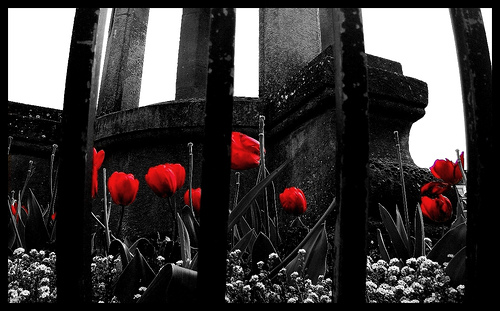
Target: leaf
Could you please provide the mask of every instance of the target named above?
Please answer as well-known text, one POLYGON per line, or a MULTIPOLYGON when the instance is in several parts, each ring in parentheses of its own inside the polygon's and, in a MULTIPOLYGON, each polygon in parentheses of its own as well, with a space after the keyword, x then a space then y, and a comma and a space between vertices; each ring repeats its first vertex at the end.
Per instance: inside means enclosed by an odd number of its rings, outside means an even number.
POLYGON ((239 228, 241 231, 242 235, 245 235, 250 231, 255 229, 251 227, 250 226, 244 217, 241 217, 239 221, 239 228))
POLYGON ((457 252, 449 262, 445 269, 445 273, 450 277, 450 284, 454 287, 465 284, 466 276, 466 248, 465 246, 457 252))
POLYGON ((383 240, 382 234, 380 229, 377 228, 377 238, 379 249, 380 254, 382 259, 387 262, 391 261, 390 260, 390 257, 388 253, 387 249, 383 240))
POLYGON ((18 230, 18 224, 16 220, 16 216, 13 214, 12 209, 10 204, 10 200, 7 201, 9 219, 8 224, 7 233, 8 231, 8 248, 10 249, 14 249, 14 244, 15 246, 17 242, 17 247, 21 247, 25 248, 21 239, 21 236, 19 231, 18 230))
MULTIPOLYGON (((27 200, 28 216, 25 224, 26 224, 25 232, 26 246, 27 249, 45 249, 50 238, 48 231, 43 218, 43 213, 42 209, 35 196, 31 189, 28 189, 30 193, 27 200)), ((21 208, 18 210, 21 211, 25 209, 21 208)))
POLYGON ((248 209, 250 205, 255 199, 260 192, 274 179, 275 179, 278 174, 290 163, 290 159, 288 159, 276 169, 260 182, 256 185, 240 200, 235 208, 231 212, 228 217, 228 228, 232 228, 234 224, 236 224, 240 217, 242 217, 248 209))
POLYGON ((328 215, 335 209, 336 205, 336 199, 335 197, 330 205, 306 236, 295 248, 291 253, 276 266, 269 272, 269 278, 273 278, 279 271, 283 267, 287 265, 296 255, 299 249, 303 248, 306 243, 311 239, 312 239, 317 230, 323 223, 328 215))
POLYGON ((133 258, 128 246, 120 240, 116 239, 114 239, 110 244, 109 250, 109 254, 115 256, 120 255, 122 263, 124 267, 128 265, 128 264, 132 259, 133 258))
MULTIPOLYGON (((235 251, 236 249, 240 250, 242 254, 249 246, 253 245, 257 237, 257 234, 256 234, 254 229, 252 229, 246 233, 233 247, 230 251, 235 251)), ((251 252, 251 248, 250 246, 249 252, 251 252)))
POLYGON ((186 205, 181 209, 181 217, 183 221, 189 235, 189 238, 191 242, 191 246, 196 247, 198 246, 199 224, 197 220, 195 218, 190 207, 186 205))
POLYGON ((135 249, 133 259, 126 266, 118 278, 115 285, 114 294, 122 303, 129 303, 134 302, 132 297, 137 293, 139 288, 143 286, 147 287, 155 277, 155 274, 137 247, 135 249))
POLYGON ((129 251, 131 254, 134 253, 135 249, 138 248, 144 256, 151 257, 153 257, 155 252, 154 246, 152 244, 149 240, 143 237, 142 237, 138 239, 129 247, 129 251))
POLYGON ((178 229, 179 239, 181 251, 181 257, 184 266, 188 266, 190 264, 191 260, 191 248, 189 234, 180 215, 177 212, 177 219, 178 229))
POLYGON ((428 259, 435 261, 441 264, 447 261, 449 254, 455 254, 466 245, 466 240, 467 224, 463 223, 447 231, 438 241, 427 255, 428 259))
POLYGON ((379 208, 382 220, 388 233, 397 255, 399 257, 403 260, 409 259, 409 251, 404 242, 391 216, 387 210, 379 203, 379 208))
POLYGON ((416 228, 414 229, 415 235, 415 243, 414 248, 413 257, 417 258, 420 256, 424 256, 425 254, 425 234, 424 227, 423 218, 420 206, 417 202, 417 207, 415 211, 414 227, 416 228))
POLYGON ((325 222, 322 226, 317 226, 306 243, 301 247, 306 251, 302 266, 303 271, 298 271, 300 268, 301 263, 298 255, 285 267, 288 278, 292 272, 297 271, 301 276, 304 271, 306 278, 311 279, 314 285, 317 281, 319 275, 325 275, 326 271, 327 238, 325 222))
POLYGON ((396 204, 396 226, 399 233, 405 245, 406 249, 408 249, 409 252, 411 250, 407 232, 401 215, 399 211, 399 209, 396 204))
POLYGON ((255 241, 252 248, 251 255, 252 273, 258 273, 259 271, 256 264, 260 261, 267 262, 270 253, 277 253, 269 238, 262 232, 259 232, 255 241))
POLYGON ((183 304, 196 302, 197 272, 190 269, 184 268, 170 263, 163 266, 159 272, 149 285, 146 290, 136 303, 174 303, 183 304))
POLYGON ((280 240, 278 232, 278 229, 274 222, 271 218, 269 218, 270 230, 269 235, 270 239, 273 244, 274 245, 278 245, 278 244, 280 240))

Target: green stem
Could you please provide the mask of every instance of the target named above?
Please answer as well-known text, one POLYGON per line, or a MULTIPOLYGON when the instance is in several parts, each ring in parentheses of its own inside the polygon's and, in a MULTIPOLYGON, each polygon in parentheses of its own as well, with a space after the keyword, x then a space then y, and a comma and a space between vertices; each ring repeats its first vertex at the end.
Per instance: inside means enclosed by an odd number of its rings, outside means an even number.
POLYGON ((410 235, 409 226, 409 217, 408 212, 407 199, 405 185, 404 176, 402 159, 400 145, 398 131, 394 131, 398 156, 398 158, 400 169, 400 177, 402 188, 403 205, 404 215, 404 219, 406 232, 410 235))
POLYGON ((12 136, 8 136, 8 150, 7 155, 11 154, 10 153, 10 150, 13 138, 12 136))
POLYGON ((19 198, 19 204, 21 207, 21 202, 24 195, 25 190, 30 179, 34 172, 34 163, 31 159, 29 162, 29 164, 28 173, 19 198))
POLYGON ((279 271, 283 267, 289 263, 291 259, 293 259, 297 254, 298 250, 302 248, 303 246, 308 240, 313 233, 314 233, 318 226, 322 225, 328 215, 334 210, 337 205, 336 203, 336 199, 335 197, 330 205, 314 226, 308 233, 304 239, 300 242, 290 254, 275 267, 273 269, 268 275, 268 278, 272 279, 279 271))
MULTIPOLYGON (((264 134, 264 126, 265 116, 261 115, 259 117, 259 128, 260 162, 260 168, 259 168, 262 172, 262 176, 260 176, 264 179, 266 178, 265 159, 265 154, 264 149, 265 151, 264 134)), ((267 188, 268 187, 265 187, 264 190, 264 197, 265 213, 267 234, 270 235, 269 211, 268 201, 267 188)))
POLYGON ((177 212, 175 203, 173 209, 172 206, 171 197, 168 197, 167 200, 169 207, 172 211, 173 217, 173 227, 174 225, 173 234, 173 241, 175 242, 177 238, 177 212))
POLYGON ((120 238, 121 237, 122 221, 123 221, 124 211, 125 210, 123 205, 119 205, 121 206, 121 212, 120 217, 119 224, 117 232, 117 234, 120 238))
POLYGON ((189 204, 191 208, 191 210, 193 210, 192 191, 192 187, 193 167, 193 150, 192 152, 193 143, 191 142, 188 143, 189 157, 189 177, 188 175, 189 181, 189 204))
POLYGON ((456 149, 457 156, 459 165, 463 178, 465 185, 467 184, 467 180, 465 171, 463 167, 459 152, 459 149, 456 149))
POLYGON ((240 172, 237 172, 235 173, 236 177, 236 187, 234 203, 233 209, 237 206, 239 193, 240 185, 240 172))
POLYGON ((104 195, 104 226, 106 238, 106 251, 109 251, 109 247, 111 242, 110 239, 109 223, 108 208, 107 200, 106 181, 106 168, 103 168, 103 175, 104 195))
MULTIPOLYGON (((105 226, 92 211, 91 214, 93 217, 101 227, 105 228, 105 226)), ((113 239, 117 239, 116 238, 111 232, 110 235, 113 239)))
POLYGON ((58 144, 53 144, 52 147, 51 159, 50 164, 50 176, 49 183, 50 181, 50 186, 51 202, 52 202, 54 198, 54 194, 53 179, 54 169, 53 171, 54 165, 55 153, 58 146, 56 145, 58 144))

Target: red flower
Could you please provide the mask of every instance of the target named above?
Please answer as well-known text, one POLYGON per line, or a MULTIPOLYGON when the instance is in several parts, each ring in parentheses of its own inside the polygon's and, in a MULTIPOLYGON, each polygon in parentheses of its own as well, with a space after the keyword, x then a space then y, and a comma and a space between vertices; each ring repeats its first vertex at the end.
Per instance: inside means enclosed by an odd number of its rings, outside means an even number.
POLYGON ((452 206, 450 200, 445 196, 439 194, 433 198, 428 196, 421 196, 421 206, 422 214, 433 221, 438 222, 444 222, 450 219, 452 214, 452 206))
POLYGON ((123 172, 115 172, 108 178, 108 189, 111 195, 112 200, 115 204, 123 206, 127 206, 131 204, 135 199, 138 191, 139 185, 139 180, 135 179, 134 174, 127 174, 123 172))
POLYGON ((305 213, 307 206, 306 198, 302 190, 295 187, 291 187, 285 189, 279 196, 280 202, 285 211, 294 215, 297 216, 305 213))
POLYGON ((430 197, 442 194, 446 191, 450 189, 451 189, 451 185, 447 183, 441 182, 430 182, 421 187, 421 195, 424 196, 428 196, 430 197))
POLYGON ((179 164, 173 164, 165 163, 167 164, 162 164, 149 168, 148 172, 145 176, 145 179, 149 187, 159 196, 163 198, 169 197, 173 195, 177 190, 183 186, 185 179, 185 169, 179 164))
POLYGON ((168 164, 164 164, 169 167, 173 170, 176 177, 176 181, 177 187, 175 191, 176 191, 181 188, 184 185, 186 174, 185 168, 182 165, 178 164, 172 164, 166 163, 168 164))
MULTIPOLYGON (((454 185, 458 184, 462 179, 462 174, 458 160, 454 163, 448 159, 443 160, 439 159, 434 162, 434 165, 430 169, 432 174, 437 178, 441 179, 445 182, 454 185)), ((464 153, 462 152, 460 158, 463 168, 464 162, 464 153)))
POLYGON ((95 148, 93 150, 93 161, 92 182, 92 192, 91 194, 94 199, 98 191, 98 171, 102 164, 104 159, 105 153, 103 150, 97 152, 95 148))
MULTIPOLYGON (((18 223, 20 216, 18 212, 18 203, 16 200, 11 206, 11 211, 14 216, 16 216, 16 220, 18 223)), ((28 215, 28 209, 23 205, 22 204, 22 208, 28 215)))
MULTIPOLYGON (((201 188, 195 188, 197 189, 192 189, 192 198, 193 208, 196 213, 199 213, 200 209, 201 201, 201 188)), ((189 198, 189 189, 185 192, 184 197, 184 203, 189 206, 190 205, 189 198)))
POLYGON ((443 182, 430 182, 421 187, 421 206, 422 214, 428 218, 436 222, 445 222, 451 217, 452 213, 452 206, 450 201, 447 197, 442 195, 443 193, 451 188, 451 184, 443 182))
POLYGON ((238 170, 244 170, 254 168, 259 166, 260 160, 260 145, 258 141, 253 138, 239 132, 232 132, 231 143, 231 169, 238 170))

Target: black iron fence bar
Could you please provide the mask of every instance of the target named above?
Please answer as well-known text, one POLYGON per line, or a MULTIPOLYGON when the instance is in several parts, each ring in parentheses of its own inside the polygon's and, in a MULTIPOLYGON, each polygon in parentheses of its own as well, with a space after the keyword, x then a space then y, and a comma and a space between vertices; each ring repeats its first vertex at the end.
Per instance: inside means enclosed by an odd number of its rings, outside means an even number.
POLYGON ((493 302, 498 297, 497 288, 491 285, 491 261, 497 250, 494 246, 494 230, 498 227, 496 222, 498 218, 492 216, 499 203, 492 203, 492 199, 496 191, 496 184, 493 183, 494 175, 498 169, 494 167, 494 140, 497 135, 493 126, 493 120, 498 120, 498 109, 493 111, 492 94, 492 69, 484 26, 481 13, 479 8, 450 8, 450 14, 455 39, 461 82, 466 133, 467 157, 467 216, 466 271, 465 297, 466 303, 480 303, 493 302), (490 280, 485 280, 488 275, 490 280))
POLYGON ((364 40, 361 8, 335 8, 333 13, 334 35, 336 121, 337 140, 336 169, 336 194, 339 205, 339 213, 335 227, 333 289, 333 302, 348 303, 365 302, 366 262, 366 243, 368 200, 368 185, 369 132, 368 115, 367 62, 364 47, 364 40))
POLYGON ((99 23, 101 12, 99 8, 77 8, 75 15, 68 62, 62 118, 62 138, 60 148, 60 162, 58 190, 58 198, 56 203, 57 231, 56 251, 57 257, 56 267, 57 279, 57 302, 68 303, 91 303, 90 248, 91 234, 90 226, 91 198, 91 181, 93 154, 94 123, 96 106, 98 73, 99 68, 98 63, 95 59, 95 50, 98 32, 103 32, 103 22, 99 23))
POLYGON ((235 12, 235 8, 211 8, 210 27, 205 118, 205 136, 203 146, 202 178, 201 183, 202 192, 200 212, 200 232, 198 258, 197 298, 199 302, 208 303, 224 303, 226 278, 227 225, 230 197, 230 157, 233 105, 235 12))

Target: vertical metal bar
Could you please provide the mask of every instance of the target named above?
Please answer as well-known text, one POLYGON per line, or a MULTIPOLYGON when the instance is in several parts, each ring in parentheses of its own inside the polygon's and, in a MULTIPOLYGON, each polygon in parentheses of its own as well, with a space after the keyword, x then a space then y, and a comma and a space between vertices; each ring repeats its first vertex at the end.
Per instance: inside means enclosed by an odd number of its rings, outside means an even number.
POLYGON ((496 225, 497 217, 491 217, 497 207, 489 201, 496 191, 496 184, 492 182, 497 175, 495 165, 493 145, 498 129, 493 129, 493 121, 499 118, 498 109, 493 112, 492 95, 492 70, 482 16, 479 8, 450 8, 450 14, 455 40, 460 73, 465 120, 467 153, 467 222, 466 271, 465 298, 467 303, 485 303, 496 299, 496 289, 491 285, 489 280, 484 280, 487 276, 491 277, 491 258, 495 257, 496 249, 491 243, 496 225))
POLYGON ((335 230, 335 256, 333 288, 333 301, 341 303, 365 302, 366 262, 366 244, 368 197, 368 185, 369 132, 368 115, 367 62, 364 47, 364 40, 361 10, 357 8, 334 9, 335 93, 337 121, 336 127, 337 133, 336 194, 339 204, 339 213, 335 230))
POLYGON ((96 91, 99 65, 94 59, 100 13, 100 8, 76 8, 68 62, 62 118, 62 137, 60 149, 60 161, 58 199, 56 204, 57 218, 57 235, 56 246, 57 262, 56 266, 57 276, 58 302, 67 303, 91 303, 90 250, 91 172, 92 174, 94 122, 96 105, 96 91))
POLYGON ((227 223, 230 198, 230 157, 233 105, 234 39, 235 29, 235 8, 211 8, 210 30, 205 119, 205 135, 203 147, 202 179, 201 184, 202 192, 200 212, 200 237, 199 241, 197 295, 199 302, 208 303, 224 303, 226 278, 227 223))

